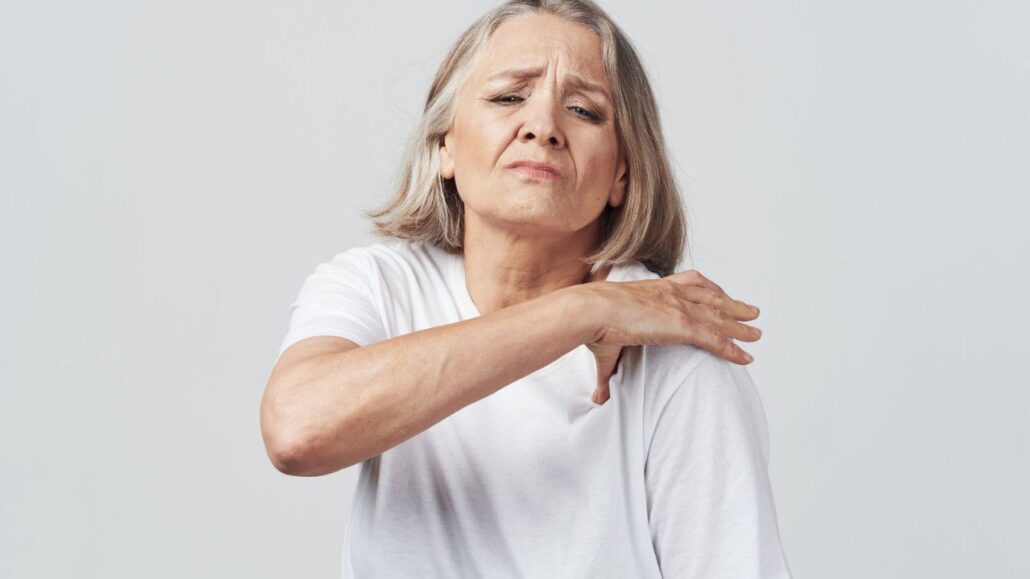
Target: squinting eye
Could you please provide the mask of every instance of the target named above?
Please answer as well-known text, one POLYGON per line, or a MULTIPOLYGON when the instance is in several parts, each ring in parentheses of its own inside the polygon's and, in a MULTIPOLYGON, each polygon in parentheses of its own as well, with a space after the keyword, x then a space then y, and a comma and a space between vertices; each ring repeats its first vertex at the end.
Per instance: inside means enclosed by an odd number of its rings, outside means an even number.
POLYGON ((598 121, 600 117, 595 113, 587 109, 582 108, 577 106, 570 107, 574 109, 578 109, 585 113, 585 117, 591 119, 589 120, 598 121))
MULTIPOLYGON (((569 109, 576 110, 578 115, 595 123, 600 122, 601 118, 597 113, 579 106, 573 106, 569 109)), ((505 99, 514 99, 525 100, 521 97, 516 95, 503 95, 491 99, 491 102, 495 102, 504 105, 515 104, 515 102, 505 99)))

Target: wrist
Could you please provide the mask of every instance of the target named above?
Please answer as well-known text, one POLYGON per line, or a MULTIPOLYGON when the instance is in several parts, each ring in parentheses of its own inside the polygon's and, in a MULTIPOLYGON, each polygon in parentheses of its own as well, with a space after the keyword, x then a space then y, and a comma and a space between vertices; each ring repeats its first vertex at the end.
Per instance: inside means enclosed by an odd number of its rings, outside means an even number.
POLYGON ((605 301, 603 297, 597 290, 597 286, 604 282, 593 282, 566 287, 558 290, 555 297, 562 302, 562 312, 561 319, 566 323, 573 333, 577 344, 589 344, 599 340, 604 331, 605 311, 605 301))

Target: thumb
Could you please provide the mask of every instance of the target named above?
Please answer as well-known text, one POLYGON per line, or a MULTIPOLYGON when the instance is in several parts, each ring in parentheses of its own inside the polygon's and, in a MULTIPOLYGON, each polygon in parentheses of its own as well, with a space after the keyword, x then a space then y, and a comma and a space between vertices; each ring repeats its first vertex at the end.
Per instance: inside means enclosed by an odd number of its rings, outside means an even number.
POLYGON ((587 347, 594 353, 597 372, 597 380, 595 389, 592 396, 592 401, 598 404, 602 404, 610 398, 609 379, 615 373, 622 350, 622 345, 601 345, 587 344, 587 347))

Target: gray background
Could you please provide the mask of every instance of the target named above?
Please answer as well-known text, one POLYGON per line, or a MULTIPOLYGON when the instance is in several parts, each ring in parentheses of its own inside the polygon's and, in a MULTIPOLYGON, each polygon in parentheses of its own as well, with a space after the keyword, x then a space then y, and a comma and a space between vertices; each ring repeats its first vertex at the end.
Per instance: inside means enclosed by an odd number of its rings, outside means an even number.
MULTIPOLYGON (((479 1, 366 5, 347 2, 173 2, 1 0, 0 5, 0 312, 0 577, 335 577, 357 468, 310 480, 281 475, 267 461, 259 432, 258 403, 288 320, 288 308, 306 275, 338 251, 373 240, 359 212, 382 201, 435 69, 457 35, 491 4, 479 1)), ((1021 364, 1028 347, 1030 106, 1030 10, 1018 2, 818 1, 604 2, 638 47, 656 87, 669 143, 692 222, 692 259, 688 263, 763 311, 751 370, 768 413, 772 448, 771 468, 784 546, 796 578, 1029 577, 1030 398, 1021 364)))

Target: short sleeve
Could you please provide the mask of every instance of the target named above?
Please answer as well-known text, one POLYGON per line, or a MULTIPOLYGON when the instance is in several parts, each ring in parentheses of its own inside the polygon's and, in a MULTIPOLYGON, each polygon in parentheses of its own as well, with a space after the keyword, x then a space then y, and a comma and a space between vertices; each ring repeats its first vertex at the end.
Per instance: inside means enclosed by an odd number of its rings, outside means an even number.
POLYGON ((378 273, 374 258, 366 248, 356 246, 338 254, 329 261, 318 265, 313 273, 305 279, 297 296, 290 308, 289 328, 279 347, 279 356, 291 345, 305 338, 316 336, 335 336, 349 339, 362 346, 387 339, 380 311, 376 280, 378 273))
POLYGON ((780 541, 777 518, 768 471, 769 444, 766 420, 762 403, 746 367, 704 352, 703 359, 692 368, 659 412, 647 453, 645 475, 648 517, 652 541, 663 577, 682 579, 789 579, 791 575, 780 541))

